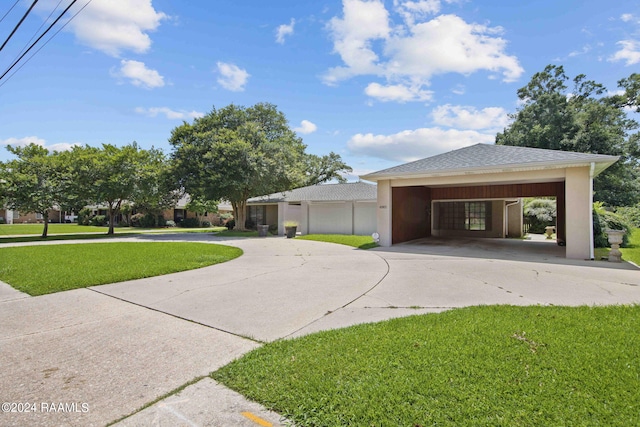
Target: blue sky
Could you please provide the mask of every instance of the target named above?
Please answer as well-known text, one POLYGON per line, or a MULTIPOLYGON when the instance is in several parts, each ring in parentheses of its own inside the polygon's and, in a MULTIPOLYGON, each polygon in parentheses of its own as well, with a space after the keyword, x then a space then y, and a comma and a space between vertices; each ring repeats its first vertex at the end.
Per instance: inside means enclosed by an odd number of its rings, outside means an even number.
MULTIPOLYGON (((168 139, 174 126, 231 103, 247 106, 260 102, 274 103, 285 115, 313 154, 336 152, 355 170, 351 177, 476 143, 491 143, 518 106, 516 92, 548 64, 563 65, 569 76, 583 73, 615 92, 616 81, 640 70, 640 5, 637 1, 569 0, 506 1, 488 0, 402 0, 260 1, 94 0, 11 78, 0 80, 0 161, 10 158, 3 146, 35 142, 52 149, 64 149, 73 144, 126 144, 135 140, 144 148, 155 146, 170 154, 168 139)), ((41 0, 0 54, 0 67, 3 72, 60 1, 41 0)), ((33 1, 22 0, 0 24, 2 42, 33 1)), ((0 17, 8 11, 14 0, 0 0, 0 17)), ((72 15, 89 0, 79 0, 70 11, 72 15)), ((61 9, 71 0, 60 0, 61 9)))

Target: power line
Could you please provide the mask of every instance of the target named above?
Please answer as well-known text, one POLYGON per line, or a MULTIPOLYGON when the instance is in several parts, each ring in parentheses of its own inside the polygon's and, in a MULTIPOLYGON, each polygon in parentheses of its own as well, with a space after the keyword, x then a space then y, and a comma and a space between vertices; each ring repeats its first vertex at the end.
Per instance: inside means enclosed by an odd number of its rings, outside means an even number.
POLYGON ((23 47, 17 54, 14 58, 15 61, 24 51, 28 47, 31 42, 37 35, 44 26, 51 18, 51 17, 58 9, 63 0, 59 0, 55 8, 51 10, 51 11, 45 20, 43 20, 41 24, 37 30, 34 33, 31 38, 27 41, 23 47))
MULTIPOLYGON (((0 82, 0 88, 8 81, 25 65, 43 48, 63 29, 81 12, 94 0, 88 0, 88 2, 81 8, 63 25, 40 47, 25 61, 8 77, 4 81, 0 82)), ((0 78, 1 80, 6 73, 6 72, 0 78)), ((16 61, 17 64, 22 57, 16 61)), ((61 14, 64 14, 68 9, 67 9, 61 14)), ((38 42, 36 41, 34 44, 38 42)), ((31 49, 32 45, 29 49, 31 49)))
POLYGON ((35 42, 33 42, 27 50, 15 61, 13 63, 0 77, 0 81, 7 75, 28 52, 45 36, 51 29, 78 0, 73 0, 67 7, 56 19, 38 38, 35 42))
POLYGON ((10 34, 0 48, 0 52, 5 47, 8 42, 12 37, 23 22, 39 0, 34 0, 30 7, 29 8, 25 13, 21 19, 14 28, 10 34))
POLYGON ((7 12, 0 19, 0 23, 5 19, 8 14, 12 11, 14 7, 18 4, 20 0, 16 0, 15 2, 7 12))

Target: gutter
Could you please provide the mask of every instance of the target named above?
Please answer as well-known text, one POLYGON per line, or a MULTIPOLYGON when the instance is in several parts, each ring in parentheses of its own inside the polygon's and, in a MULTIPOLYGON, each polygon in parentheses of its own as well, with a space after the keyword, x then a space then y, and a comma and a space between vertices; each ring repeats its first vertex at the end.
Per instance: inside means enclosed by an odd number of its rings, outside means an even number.
POLYGON ((595 167, 595 162, 591 162, 589 175, 590 179, 589 186, 590 213, 590 222, 589 220, 590 227, 589 231, 590 243, 590 260, 595 260, 594 247, 594 243, 593 220, 593 211, 592 213, 593 205, 593 183, 595 167))

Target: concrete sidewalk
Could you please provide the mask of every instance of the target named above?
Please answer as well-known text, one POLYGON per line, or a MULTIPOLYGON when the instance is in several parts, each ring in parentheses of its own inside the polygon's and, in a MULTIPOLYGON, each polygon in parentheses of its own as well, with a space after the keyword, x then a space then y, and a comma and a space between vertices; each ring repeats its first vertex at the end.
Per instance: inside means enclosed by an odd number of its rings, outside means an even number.
MULTIPOLYGON (((495 246, 495 242, 468 242, 443 245, 436 241, 363 251, 344 246, 292 239, 275 238, 226 240, 206 235, 165 235, 128 237, 128 241, 154 241, 187 240, 229 244, 243 248, 245 255, 227 263, 181 273, 31 298, 0 285, 0 367, 0 396, 6 401, 88 403, 88 412, 60 413, 0 414, 0 425, 102 425, 133 413, 117 425, 130 426, 227 426, 279 425, 281 418, 206 378, 141 411, 142 406, 192 380, 200 378, 264 342, 354 324, 477 304, 597 304, 640 303, 640 272, 629 264, 615 265, 604 262, 568 261, 538 247, 530 254, 511 246, 495 246)), ((71 241, 50 242, 63 245, 71 241)))

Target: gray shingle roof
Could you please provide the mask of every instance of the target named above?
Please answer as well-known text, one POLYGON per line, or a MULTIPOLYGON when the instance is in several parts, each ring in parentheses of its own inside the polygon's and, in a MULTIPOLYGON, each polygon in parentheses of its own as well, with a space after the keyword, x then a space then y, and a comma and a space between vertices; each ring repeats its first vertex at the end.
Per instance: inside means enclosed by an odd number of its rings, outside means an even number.
POLYGON ((355 183, 333 184, 326 184, 304 187, 285 192, 275 193, 268 195, 255 197, 248 200, 248 203, 253 204, 285 202, 318 201, 354 201, 377 200, 377 189, 376 185, 362 182, 355 183))
POLYGON ((603 164, 602 170, 617 160, 618 156, 612 156, 532 148, 486 144, 478 144, 386 169, 363 176, 362 178, 366 179, 388 175, 411 175, 470 170, 503 168, 513 166, 527 166, 559 164, 558 165, 578 164, 594 162, 603 164))

